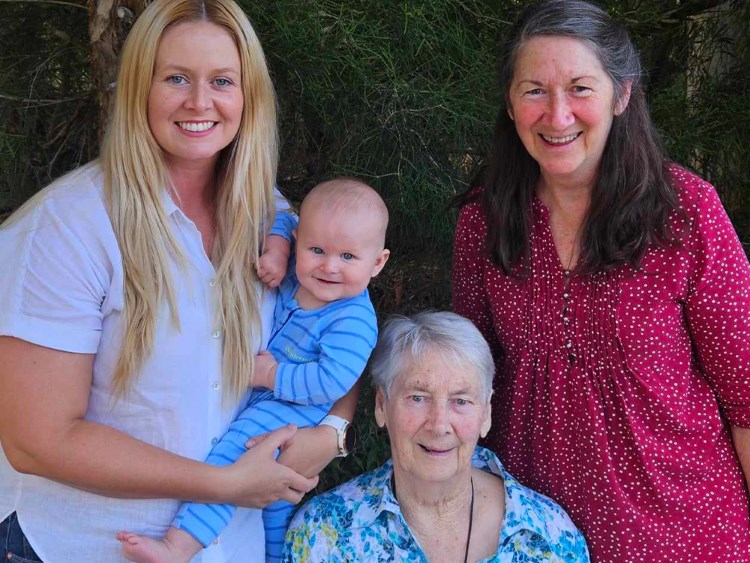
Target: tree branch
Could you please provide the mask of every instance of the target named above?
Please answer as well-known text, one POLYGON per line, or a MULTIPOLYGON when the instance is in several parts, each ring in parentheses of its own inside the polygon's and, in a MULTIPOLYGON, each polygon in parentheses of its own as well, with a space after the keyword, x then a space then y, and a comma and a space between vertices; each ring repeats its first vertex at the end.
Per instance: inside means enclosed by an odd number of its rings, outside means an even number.
POLYGON ((0 3, 9 3, 13 2, 20 3, 47 4, 52 4, 78 8, 86 10, 88 9, 86 5, 73 3, 74 2, 68 2, 61 0, 0 0, 0 3))

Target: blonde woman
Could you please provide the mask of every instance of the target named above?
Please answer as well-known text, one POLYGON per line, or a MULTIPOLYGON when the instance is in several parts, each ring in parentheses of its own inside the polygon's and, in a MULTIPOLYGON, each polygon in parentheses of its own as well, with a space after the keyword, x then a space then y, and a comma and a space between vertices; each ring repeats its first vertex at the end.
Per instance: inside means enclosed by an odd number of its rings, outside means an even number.
MULTIPOLYGON (((243 12, 230 0, 156 0, 135 24, 124 48, 118 81, 116 106, 100 159, 63 177, 32 200, 0 229, 0 440, 0 553, 8 561, 95 562, 121 560, 117 532, 128 528, 150 536, 164 534, 181 500, 196 500, 257 508, 279 499, 296 502, 317 483, 314 475, 339 452, 333 428, 280 429, 228 467, 214 467, 201 462, 232 420, 252 378, 254 356, 265 338, 273 308, 273 295, 263 292, 253 268, 273 213, 277 148, 274 94, 261 47, 243 12), (274 461, 274 450, 284 444, 283 465, 274 461)), ((209 562, 264 560, 262 524, 258 510, 242 509, 216 543, 195 560, 209 562)), ((333 413, 350 420, 355 397, 350 394, 334 406, 333 413)))

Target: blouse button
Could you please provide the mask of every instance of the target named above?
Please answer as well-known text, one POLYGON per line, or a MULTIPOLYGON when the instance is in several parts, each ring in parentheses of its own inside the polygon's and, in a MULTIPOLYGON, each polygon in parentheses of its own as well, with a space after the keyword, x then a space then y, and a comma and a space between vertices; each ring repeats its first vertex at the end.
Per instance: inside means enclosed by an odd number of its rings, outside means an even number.
POLYGON ((213 330, 212 336, 213 338, 217 339, 221 337, 221 331, 217 330, 215 330, 214 332, 213 330))
POLYGON ((216 383, 213 383, 212 388, 214 391, 218 391, 220 388, 220 386, 218 382, 214 382, 216 383))
POLYGON ((567 340, 565 344, 565 346, 567 349, 571 349, 572 348, 572 344, 571 340, 567 340))
POLYGON ((563 295, 563 299, 567 300, 569 298, 569 294, 568 293, 564 293, 563 295))
POLYGON ((568 324, 569 323, 569 319, 566 315, 564 318, 563 316, 563 320, 564 324, 568 324))
POLYGON ((213 279, 209 281, 208 284, 210 287, 214 287, 215 285, 215 279, 214 281, 213 279))

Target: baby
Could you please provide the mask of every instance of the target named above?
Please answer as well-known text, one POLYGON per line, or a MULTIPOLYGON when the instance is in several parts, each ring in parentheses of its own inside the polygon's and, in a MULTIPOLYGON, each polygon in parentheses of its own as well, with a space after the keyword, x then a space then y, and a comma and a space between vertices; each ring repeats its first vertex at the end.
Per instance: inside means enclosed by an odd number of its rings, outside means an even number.
MULTIPOLYGON (((368 282, 381 271, 390 254, 384 246, 389 212, 378 193, 358 179, 336 179, 317 185, 302 202, 298 227, 291 232, 296 242, 296 250, 287 275, 283 277, 289 249, 276 235, 286 236, 293 223, 288 215, 278 217, 258 266, 259 278, 273 286, 282 278, 274 314, 274 325, 267 351, 256 356, 253 391, 245 408, 205 460, 215 465, 227 465, 234 462, 245 452, 248 439, 291 423, 301 426, 316 425, 326 416, 333 402, 348 392, 364 370, 377 338, 376 316, 367 291, 368 282)), ((126 559, 139 562, 186 562, 216 539, 228 523, 235 509, 233 505, 211 505, 186 502, 180 509, 173 525, 160 540, 125 532, 118 534, 126 559)), ((266 537, 266 557, 268 561, 280 560, 284 536, 295 507, 283 500, 264 508, 263 515, 266 537)))

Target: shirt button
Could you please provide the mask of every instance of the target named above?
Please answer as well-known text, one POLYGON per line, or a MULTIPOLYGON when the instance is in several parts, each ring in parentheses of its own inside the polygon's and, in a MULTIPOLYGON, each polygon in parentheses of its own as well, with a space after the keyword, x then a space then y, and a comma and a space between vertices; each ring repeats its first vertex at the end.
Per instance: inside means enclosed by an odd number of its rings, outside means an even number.
POLYGON ((219 538, 216 538, 213 542, 214 545, 218 545, 219 543, 219 538))
POLYGON ((565 344, 565 347, 568 349, 572 348, 572 344, 571 340, 567 340, 565 344))
POLYGON ((220 384, 218 382, 214 382, 212 386, 212 388, 214 391, 218 391, 220 388, 220 384))
POLYGON ((209 281, 208 284, 210 287, 214 287, 215 285, 215 279, 214 281, 213 279, 209 281))
POLYGON ((569 318, 567 317, 563 317, 563 322, 566 324, 570 323, 569 322, 569 318))
POLYGON ((214 446, 218 443, 218 439, 217 437, 213 437, 211 441, 211 445, 214 446))
POLYGON ((563 296, 563 297, 566 301, 569 297, 569 294, 568 293, 564 293, 563 296))
POLYGON ((212 336, 213 338, 217 339, 221 337, 221 331, 217 330, 215 330, 214 332, 213 330, 212 336))

